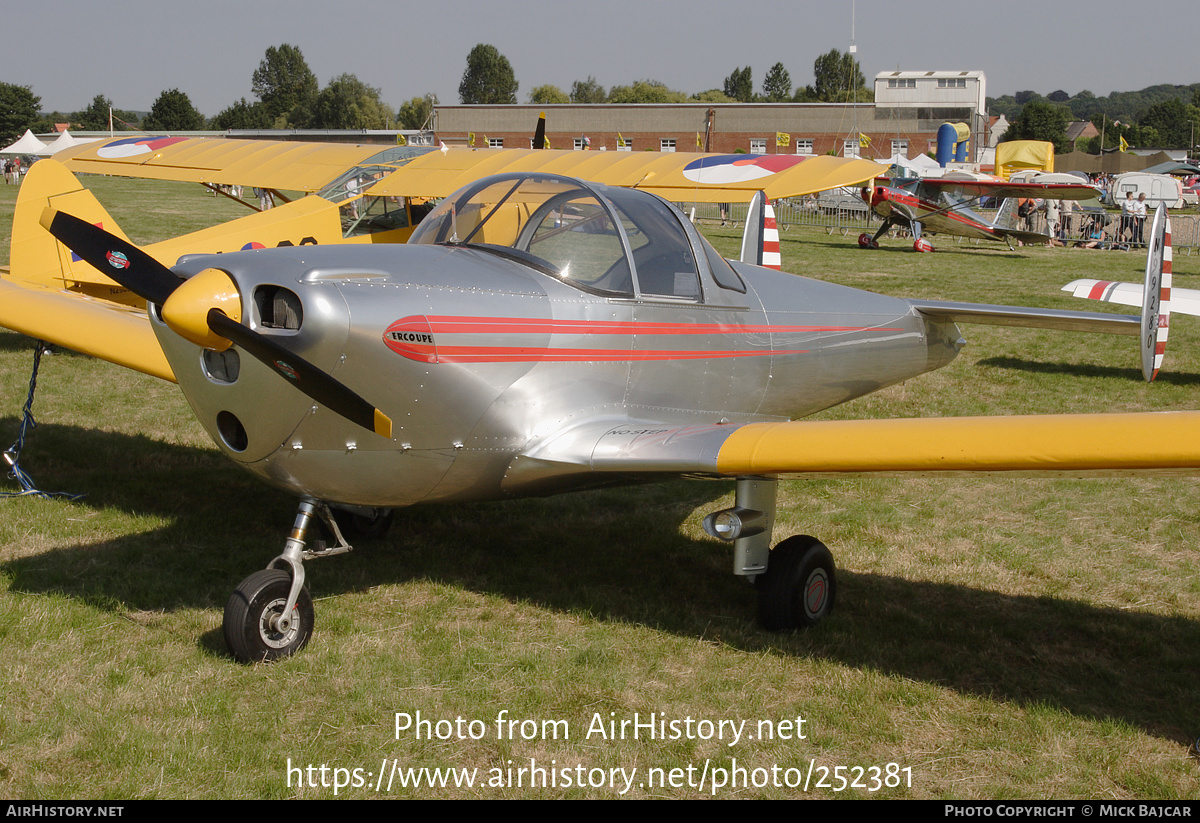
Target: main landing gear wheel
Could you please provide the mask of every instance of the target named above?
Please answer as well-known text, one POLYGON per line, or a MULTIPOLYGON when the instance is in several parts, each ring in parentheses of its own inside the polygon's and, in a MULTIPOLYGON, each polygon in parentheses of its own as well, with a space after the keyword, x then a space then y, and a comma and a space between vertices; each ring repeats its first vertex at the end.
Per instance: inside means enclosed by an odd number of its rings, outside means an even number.
POLYGON ((836 574, 832 555, 824 544, 810 536, 802 535, 785 539, 771 550, 766 572, 757 577, 759 621, 766 630, 782 631, 815 626, 832 611, 836 597, 836 574))
POLYGON ((292 655, 304 648, 311 636, 314 622, 314 611, 312 601, 307 589, 301 589, 288 626, 281 628, 279 623, 291 589, 291 576, 284 570, 268 569, 249 575, 235 590, 225 607, 223 625, 226 642, 236 659, 243 663, 268 662, 292 655))
POLYGON ((858 236, 858 244, 861 248, 872 249, 879 249, 879 243, 869 234, 863 233, 858 236))

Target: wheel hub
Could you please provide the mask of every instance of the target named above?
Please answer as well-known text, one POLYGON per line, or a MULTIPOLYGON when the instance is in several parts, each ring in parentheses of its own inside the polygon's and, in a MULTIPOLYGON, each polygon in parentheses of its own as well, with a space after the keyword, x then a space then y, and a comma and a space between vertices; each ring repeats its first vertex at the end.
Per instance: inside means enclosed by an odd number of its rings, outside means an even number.
POLYGON ((273 601, 264 609, 263 616, 259 628, 259 635, 264 644, 273 648, 285 648, 296 639, 299 629, 296 621, 297 609, 293 606, 292 615, 285 615, 284 611, 287 602, 286 598, 280 598, 273 601))

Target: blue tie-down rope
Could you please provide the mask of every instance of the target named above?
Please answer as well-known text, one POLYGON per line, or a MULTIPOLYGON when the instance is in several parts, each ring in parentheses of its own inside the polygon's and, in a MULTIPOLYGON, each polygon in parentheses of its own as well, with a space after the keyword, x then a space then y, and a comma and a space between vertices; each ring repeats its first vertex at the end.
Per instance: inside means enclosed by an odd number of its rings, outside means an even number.
POLYGON ((78 500, 85 495, 62 492, 45 492, 38 489, 31 478, 19 465, 18 460, 28 431, 37 425, 32 413, 32 408, 36 386, 36 382, 41 356, 46 345, 43 341, 36 341, 33 365, 27 398, 23 408, 22 419, 16 441, 3 453, 3 458, 10 468, 8 477, 16 480, 23 491, 15 492, 0 492, 0 497, 35 496, 45 498, 61 497, 70 500, 78 500))

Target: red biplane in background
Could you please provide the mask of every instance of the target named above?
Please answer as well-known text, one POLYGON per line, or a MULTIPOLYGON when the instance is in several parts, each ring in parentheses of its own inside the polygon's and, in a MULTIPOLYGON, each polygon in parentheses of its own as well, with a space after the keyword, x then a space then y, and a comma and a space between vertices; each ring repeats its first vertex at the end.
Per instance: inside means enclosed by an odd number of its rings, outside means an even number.
POLYGON ((1051 235, 1026 228, 1017 228, 1019 201, 1030 202, 1036 198, 1081 201, 1097 198, 1100 192, 1090 185, 1023 183, 966 179, 949 176, 938 178, 896 178, 873 189, 863 189, 863 196, 875 214, 883 219, 883 224, 873 236, 863 233, 858 239, 862 248, 879 248, 878 239, 894 227, 911 230, 916 251, 933 251, 933 246, 923 235, 941 233, 968 238, 1007 242, 1011 249, 1013 239, 1026 244, 1046 244, 1051 235), (999 202, 996 220, 989 220, 972 209, 986 199, 999 202))

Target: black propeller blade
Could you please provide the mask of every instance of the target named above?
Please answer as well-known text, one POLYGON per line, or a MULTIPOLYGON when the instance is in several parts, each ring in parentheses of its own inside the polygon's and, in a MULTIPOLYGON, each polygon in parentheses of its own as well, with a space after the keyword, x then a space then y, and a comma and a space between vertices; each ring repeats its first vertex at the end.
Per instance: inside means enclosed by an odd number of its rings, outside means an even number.
POLYGON ((213 332, 231 341, 278 373, 312 399, 352 422, 386 437, 391 437, 391 421, 371 404, 331 376, 301 357, 267 337, 254 331, 230 318, 218 309, 210 309, 206 319, 213 332))
MULTIPOLYGON (((279 374, 312 399, 360 426, 390 438, 391 422, 389 418, 339 381, 274 341, 231 318, 217 308, 209 308, 206 317, 207 326, 216 334, 235 344, 279 374)), ((167 267, 129 242, 72 215, 55 211, 49 221, 43 216, 43 224, 53 236, 91 265, 147 301, 162 306, 183 281, 167 267)))
POLYGON ((182 280, 168 268, 132 244, 100 228, 70 214, 56 211, 46 227, 53 236, 91 265, 118 283, 149 302, 162 305, 182 280))

